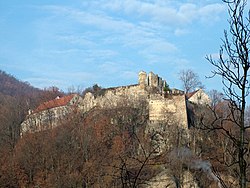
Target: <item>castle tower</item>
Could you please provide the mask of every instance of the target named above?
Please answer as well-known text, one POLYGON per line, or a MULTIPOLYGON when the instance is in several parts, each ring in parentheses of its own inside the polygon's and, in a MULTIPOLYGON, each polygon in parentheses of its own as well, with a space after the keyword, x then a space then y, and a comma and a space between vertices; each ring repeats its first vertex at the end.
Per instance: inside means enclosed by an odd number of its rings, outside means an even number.
POLYGON ((147 84, 147 73, 143 71, 140 71, 139 74, 138 82, 140 86, 141 89, 145 89, 147 84))
POLYGON ((161 77, 158 77, 158 85, 161 89, 163 86, 163 81, 161 77))
POLYGON ((153 82, 154 87, 158 87, 159 85, 159 77, 157 73, 154 77, 153 82))
POLYGON ((166 80, 162 80, 162 88, 164 89, 167 85, 167 84, 166 80))
POLYGON ((152 81, 154 74, 153 72, 149 72, 148 77, 148 84, 151 88, 152 86, 152 81))
POLYGON ((152 72, 150 72, 148 76, 148 78, 149 84, 147 84, 151 87, 158 87, 158 75, 156 75, 152 72))

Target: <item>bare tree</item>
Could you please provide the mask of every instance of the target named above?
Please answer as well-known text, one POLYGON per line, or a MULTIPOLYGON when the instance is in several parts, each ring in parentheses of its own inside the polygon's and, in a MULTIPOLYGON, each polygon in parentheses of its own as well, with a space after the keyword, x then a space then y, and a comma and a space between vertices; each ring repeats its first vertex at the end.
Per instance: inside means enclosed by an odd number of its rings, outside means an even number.
POLYGON ((211 106, 214 107, 219 103, 223 101, 223 97, 225 97, 222 95, 224 94, 218 91, 213 89, 214 90, 212 90, 208 92, 209 96, 209 97, 211 100, 211 106))
POLYGON ((179 79, 182 83, 182 87, 185 93, 188 93, 193 91, 197 88, 204 88, 204 86, 203 86, 197 73, 196 74, 193 70, 189 69, 187 70, 183 70, 179 72, 179 79))
POLYGON ((214 66, 213 76, 217 75, 221 77, 224 88, 224 92, 229 101, 230 114, 226 117, 223 117, 223 119, 217 117, 217 121, 220 119, 220 124, 213 128, 222 130, 226 136, 232 140, 236 149, 237 158, 234 160, 232 165, 236 165, 238 166, 237 170, 239 183, 239 187, 243 188, 247 188, 247 173, 248 163, 247 165, 248 142, 246 137, 247 129, 250 127, 245 125, 246 99, 249 94, 250 85, 249 74, 250 60, 249 62, 250 26, 250 11, 245 18, 247 0, 221 0, 228 5, 229 21, 229 32, 225 30, 223 43, 220 49, 220 55, 218 60, 214 60, 211 56, 207 56, 207 60, 214 66), (231 123, 236 131, 233 132, 225 128, 226 124, 231 123))

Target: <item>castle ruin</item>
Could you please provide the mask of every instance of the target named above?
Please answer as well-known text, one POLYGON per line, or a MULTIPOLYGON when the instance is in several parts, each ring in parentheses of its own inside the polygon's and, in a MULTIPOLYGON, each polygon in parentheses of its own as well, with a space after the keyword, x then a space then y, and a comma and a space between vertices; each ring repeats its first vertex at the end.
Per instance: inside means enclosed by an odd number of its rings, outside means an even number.
MULTIPOLYGON (((176 89, 169 90, 167 82, 157 75, 152 72, 148 73, 140 70, 138 77, 138 83, 133 85, 110 88, 103 89, 102 94, 100 95, 95 95, 90 92, 86 93, 83 97, 77 96, 77 108, 83 113, 87 112, 94 108, 98 108, 102 109, 106 108, 113 108, 120 104, 131 103, 136 106, 143 100, 147 102, 148 108, 149 117, 148 121, 152 124, 156 123, 169 121, 170 116, 175 125, 186 129, 189 127, 188 121, 187 102, 188 102, 186 96, 183 91, 176 89)), ((28 132, 34 132, 44 130, 43 124, 48 123, 48 119, 51 115, 47 117, 46 113, 52 112, 57 115, 50 118, 50 122, 52 122, 54 128, 57 121, 58 123, 57 117, 63 117, 58 115, 60 113, 57 109, 67 109, 63 111, 64 115, 69 114, 71 106, 65 103, 61 106, 55 106, 57 107, 50 106, 49 109, 36 111, 34 109, 33 113, 27 116, 25 121, 21 125, 21 134, 28 132)), ((52 101, 47 102, 48 104, 53 103, 53 99, 52 101)))
POLYGON ((151 88, 155 88, 159 89, 159 92, 163 92, 167 85, 165 80, 164 80, 156 74, 155 74, 152 72, 150 72, 147 76, 147 73, 143 71, 141 71, 140 70, 139 75, 138 83, 141 89, 151 88))

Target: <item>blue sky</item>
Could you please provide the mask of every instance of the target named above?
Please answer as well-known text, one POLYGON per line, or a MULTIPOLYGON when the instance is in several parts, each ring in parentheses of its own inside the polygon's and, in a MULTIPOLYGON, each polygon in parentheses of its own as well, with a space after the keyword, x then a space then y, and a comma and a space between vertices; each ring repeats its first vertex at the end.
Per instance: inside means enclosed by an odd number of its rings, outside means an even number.
POLYGON ((166 79, 171 88, 182 88, 178 76, 178 72, 183 69, 192 69, 198 73, 207 90, 220 89, 220 79, 205 79, 205 76, 209 76, 213 67, 205 60, 205 55, 211 54, 216 58, 223 35, 223 30, 227 28, 227 11, 225 5, 218 0, 88 0, 0 0, 0 68, 22 80, 40 88, 51 86, 56 86, 66 91, 70 86, 85 88, 97 83, 104 87, 110 87, 137 83, 137 75, 140 70, 155 72, 166 79))

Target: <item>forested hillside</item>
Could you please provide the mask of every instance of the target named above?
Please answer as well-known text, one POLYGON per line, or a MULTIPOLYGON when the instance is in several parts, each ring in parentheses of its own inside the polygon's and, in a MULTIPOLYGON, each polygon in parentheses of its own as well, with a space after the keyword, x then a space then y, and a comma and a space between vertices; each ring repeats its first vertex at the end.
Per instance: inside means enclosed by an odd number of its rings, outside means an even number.
POLYGON ((54 98, 59 95, 64 95, 57 88, 53 87, 43 90, 35 88, 28 83, 23 82, 8 74, 0 70, 0 123, 1 121, 0 130, 1 135, 0 140, 0 144, 3 143, 9 145, 8 147, 13 148, 19 136, 19 127, 21 123, 24 119, 29 109, 33 109, 40 103, 54 98))
POLYGON ((38 89, 31 86, 29 83, 20 81, 13 76, 1 70, 0 71, 0 92, 2 95, 6 95, 14 97, 17 96, 29 96, 32 94, 34 95, 39 93, 42 91, 38 89))
POLYGON ((5 170, 9 170, 11 169, 9 165, 13 164, 12 158, 15 146, 19 139, 20 124, 24 119, 27 114, 28 109, 32 109, 36 107, 40 103, 54 98, 58 95, 64 95, 58 90, 53 87, 49 89, 43 90, 38 89, 33 87, 27 83, 23 82, 8 74, 3 71, 0 71, 0 167, 1 165, 0 174, 0 187, 10 187, 7 183, 6 185, 1 184, 4 182, 8 182, 12 177, 6 177, 5 170))
POLYGON ((164 173, 164 180, 163 185, 171 185, 171 187, 177 187, 181 185, 187 185, 186 176, 187 171, 192 174, 188 184, 194 185, 196 181, 200 187, 217 187, 217 180, 212 177, 210 166, 210 162, 204 160, 194 153, 194 151, 203 155, 206 159, 213 156, 211 151, 217 149, 215 144, 205 137, 203 132, 194 129, 190 129, 191 139, 187 139, 187 132, 176 125, 171 127, 167 122, 160 125, 160 128, 155 127, 158 131, 149 132, 148 115, 147 104, 142 101, 139 108, 135 108, 132 104, 124 101, 112 109, 94 109, 84 114, 75 112, 68 116, 62 124, 56 128, 36 133, 31 133, 27 134, 16 142, 13 150, 3 153, 1 159, 0 183, 1 187, 72 187, 76 188, 93 187, 102 187, 106 188, 113 187, 150 187, 150 185, 157 187, 151 179, 161 173, 164 173), (211 147, 203 143, 212 144, 211 147), (203 140, 199 139, 201 136, 203 140))
MULTIPOLYGON (((0 187, 26 188, 41 187, 60 187, 79 188, 95 187, 132 188, 143 187, 147 188, 160 187, 188 187, 192 186, 209 188, 226 187, 237 187, 237 166, 228 166, 235 158, 235 152, 234 141, 223 132, 238 134, 233 122, 220 120, 223 118, 232 116, 229 101, 214 100, 211 106, 204 106, 186 101, 190 125, 188 129, 180 126, 178 121, 171 112, 166 112, 166 121, 155 123, 149 122, 149 107, 146 99, 140 99, 137 105, 126 97, 111 108, 101 108, 95 107, 84 113, 78 109, 74 110, 63 119, 57 127, 38 132, 27 133, 20 139, 20 126, 27 114, 29 109, 33 109, 41 103, 64 95, 57 87, 42 90, 34 88, 28 84, 18 80, 2 71, 0 78, 0 171, 0 187), (222 121, 225 125, 220 128, 222 121)), ((87 91, 97 95, 103 96, 103 89, 96 85, 81 92, 83 98, 87 91)), ((249 139, 249 132, 245 134, 249 139)))

